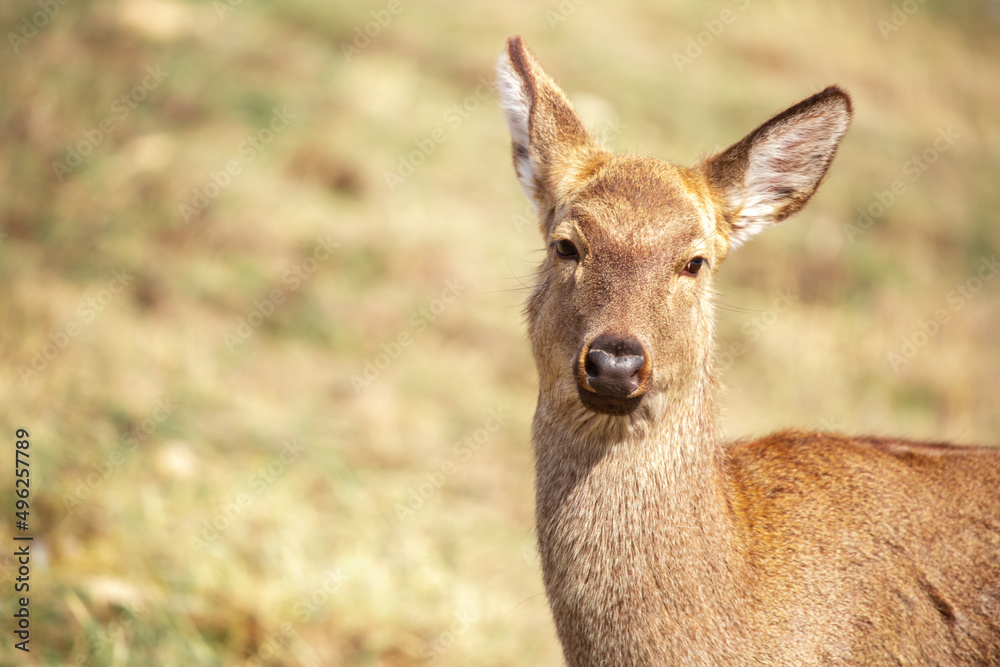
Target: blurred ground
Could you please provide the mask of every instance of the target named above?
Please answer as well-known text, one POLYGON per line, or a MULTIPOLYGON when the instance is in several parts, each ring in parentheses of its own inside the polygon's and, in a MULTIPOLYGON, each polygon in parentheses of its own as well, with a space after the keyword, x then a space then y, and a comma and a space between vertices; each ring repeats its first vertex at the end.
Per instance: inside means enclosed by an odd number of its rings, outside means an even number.
POLYGON ((823 189, 804 212, 735 253, 722 272, 719 350, 728 386, 723 417, 733 437, 796 425, 1000 444, 1000 279, 980 268, 1000 251, 1000 3, 732 2, 611 3, 275 2, 144 0, 4 3, 0 10, 7 37, 0 75, 0 314, 2 474, 1 663, 35 665, 554 665, 560 662, 534 552, 531 454, 527 435, 536 382, 519 313, 542 245, 513 175, 505 126, 488 83, 506 37, 520 32, 609 145, 688 163, 737 139, 770 115, 835 81, 854 94, 856 118, 823 189), (32 433, 31 654, 12 649, 13 433, 19 427, 32 433))

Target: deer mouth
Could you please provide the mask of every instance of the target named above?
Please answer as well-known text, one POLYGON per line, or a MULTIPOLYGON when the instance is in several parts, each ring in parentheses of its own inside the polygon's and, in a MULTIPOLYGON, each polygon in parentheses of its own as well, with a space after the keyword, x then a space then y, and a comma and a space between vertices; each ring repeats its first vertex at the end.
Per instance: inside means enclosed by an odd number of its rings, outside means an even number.
POLYGON ((645 392, 633 397, 616 397, 597 393, 578 384, 578 394, 583 405, 588 409, 595 412, 609 415, 622 416, 630 414, 638 408, 645 396, 645 392))

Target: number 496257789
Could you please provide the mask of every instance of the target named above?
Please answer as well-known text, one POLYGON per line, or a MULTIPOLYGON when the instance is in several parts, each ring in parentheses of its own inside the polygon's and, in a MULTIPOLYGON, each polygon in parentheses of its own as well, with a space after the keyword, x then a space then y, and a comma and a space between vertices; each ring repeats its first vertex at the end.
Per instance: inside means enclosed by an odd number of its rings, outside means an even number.
POLYGON ((29 512, 29 504, 28 499, 30 491, 29 447, 30 449, 29 432, 25 429, 17 429, 16 434, 17 438, 16 445, 16 475, 15 492, 17 497, 16 504, 16 515, 18 519, 17 526, 22 530, 27 530, 27 523, 29 512))

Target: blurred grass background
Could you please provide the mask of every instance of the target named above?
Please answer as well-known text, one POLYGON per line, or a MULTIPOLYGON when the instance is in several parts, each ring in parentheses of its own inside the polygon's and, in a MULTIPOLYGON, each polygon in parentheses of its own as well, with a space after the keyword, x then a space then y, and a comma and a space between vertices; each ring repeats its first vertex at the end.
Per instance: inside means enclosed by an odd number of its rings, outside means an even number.
POLYGON ((3 665, 560 665, 534 550, 529 424, 536 383, 519 313, 542 245, 513 175, 505 125, 487 81, 507 36, 520 33, 610 146, 688 163, 736 140, 772 114, 836 81, 854 95, 856 120, 823 187, 806 211, 735 253, 721 272, 719 345, 728 386, 722 418, 733 437, 795 425, 994 444, 1000 441, 1000 279, 968 282, 1000 248, 1000 2, 635 2, 269 2, 157 0, 69 1, 32 32, 27 25, 46 3, 3 3, 0 14, 7 37, 0 75, 0 317, 2 459, 3 544, 13 545, 13 430, 26 427, 32 434, 31 654, 12 649, 12 546, 0 560, 3 665), (905 188, 866 230, 851 226, 898 179, 905 188), (949 127, 956 138, 925 171, 906 166, 949 127), (920 326, 941 309, 949 320, 923 339, 920 326), (891 362, 907 339, 915 348, 911 359, 891 362), (779 314, 770 310, 785 292, 793 304, 779 314))

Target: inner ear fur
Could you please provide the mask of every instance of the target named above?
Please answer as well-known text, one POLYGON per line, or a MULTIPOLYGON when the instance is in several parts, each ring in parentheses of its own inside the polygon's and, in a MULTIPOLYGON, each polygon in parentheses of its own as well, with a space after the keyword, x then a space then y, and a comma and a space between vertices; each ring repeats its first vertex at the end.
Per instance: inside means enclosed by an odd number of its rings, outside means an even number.
POLYGON ((582 176, 593 171, 595 165, 609 155, 587 131, 564 93, 539 65, 520 37, 508 39, 506 51, 500 56, 497 66, 497 80, 501 103, 511 134, 514 166, 523 190, 539 211, 543 223, 561 203, 565 202, 580 182, 582 176))
POLYGON ((838 87, 832 86, 774 116, 738 142, 702 163, 701 167, 721 209, 721 224, 734 248, 768 226, 780 222, 803 207, 819 186, 850 123, 853 109, 848 94, 838 87))

